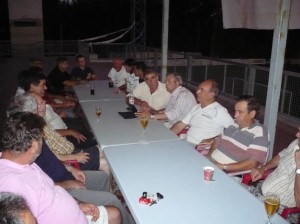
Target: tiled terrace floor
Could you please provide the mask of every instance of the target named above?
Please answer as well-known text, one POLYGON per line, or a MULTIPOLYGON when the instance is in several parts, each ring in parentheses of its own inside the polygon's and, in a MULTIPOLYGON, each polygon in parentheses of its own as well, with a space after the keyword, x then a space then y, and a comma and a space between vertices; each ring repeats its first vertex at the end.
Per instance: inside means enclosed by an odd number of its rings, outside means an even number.
MULTIPOLYGON (((0 124, 1 128, 0 135, 2 132, 2 126, 4 121, 6 117, 5 111, 10 99, 14 94, 16 90, 17 86, 17 75, 20 71, 28 68, 29 64, 30 56, 26 57, 22 56, 18 56, 10 58, 0 58, 0 74, 1 78, 0 85, 0 124)), ((295 134, 297 130, 298 122, 281 118, 278 121, 276 131, 276 135, 273 154, 278 152, 289 144, 295 138, 295 134)), ((90 65, 94 70, 100 79, 106 79, 106 75, 107 75, 110 68, 110 63, 91 63, 90 65)), ((218 100, 222 104, 229 110, 233 116, 233 110, 234 100, 224 96, 220 96, 218 100)), ((44 67, 45 74, 48 74, 55 65, 55 57, 49 57, 43 58, 45 65, 45 69, 44 67)), ((70 69, 74 64, 74 57, 70 58, 70 69)), ((262 119, 263 115, 258 118, 262 119)))

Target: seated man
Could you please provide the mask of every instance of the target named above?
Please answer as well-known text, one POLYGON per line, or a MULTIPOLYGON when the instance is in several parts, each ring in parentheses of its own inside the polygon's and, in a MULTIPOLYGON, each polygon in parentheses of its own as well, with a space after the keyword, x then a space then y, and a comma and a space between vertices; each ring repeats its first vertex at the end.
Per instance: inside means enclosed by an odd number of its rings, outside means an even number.
POLYGON ((123 65, 123 61, 119 58, 115 58, 113 61, 113 66, 110 71, 108 75, 108 78, 112 81, 115 86, 116 87, 122 90, 125 90, 126 88, 125 79, 128 75, 124 66, 123 65))
POLYGON ((48 81, 48 87, 49 93, 53 94, 64 95, 65 95, 67 91, 73 93, 72 86, 79 84, 83 84, 87 82, 83 80, 72 80, 70 74, 68 73, 69 61, 66 57, 60 57, 56 60, 57 64, 56 67, 49 73, 47 77, 48 81))
POLYGON ((145 82, 140 83, 133 91, 134 99, 134 104, 139 105, 137 106, 145 107, 149 109, 154 112, 157 111, 163 110, 166 106, 169 100, 171 94, 167 91, 165 84, 164 84, 159 81, 157 72, 152 69, 147 69, 145 75, 145 82))
POLYGON ((16 95, 19 95, 24 93, 28 91, 34 91, 41 95, 47 103, 48 104, 58 112, 65 111, 69 116, 74 117, 75 116, 73 111, 76 104, 76 100, 74 99, 66 98, 65 96, 49 94, 47 92, 46 82, 46 78, 42 72, 43 71, 38 68, 33 68, 30 70, 25 70, 18 74, 18 78, 19 86, 16 95))
POLYGON ((135 75, 133 71, 134 67, 134 59, 130 58, 129 58, 125 60, 123 64, 127 73, 125 78, 126 88, 126 92, 128 93, 132 92, 135 87, 139 84, 139 77, 135 75))
POLYGON ((267 128, 258 122, 255 118, 259 109, 259 104, 253 96, 243 95, 236 100, 235 107, 235 123, 224 129, 223 134, 214 141, 207 156, 221 169, 227 172, 237 172, 249 170, 261 164, 265 163, 268 151, 269 141, 269 136, 267 128))
MULTIPOLYGON (((100 159, 100 153, 99 149, 95 146, 90 147, 86 148, 75 148, 74 145, 65 138, 58 134, 50 125, 46 123, 44 127, 44 139, 51 150, 61 161, 70 160, 77 160, 79 164, 81 169, 86 170, 97 170, 99 169, 104 170, 109 173, 108 165, 106 163, 105 159, 100 159)), ((41 97, 35 93, 31 92, 14 98, 10 104, 6 114, 11 114, 18 111, 24 111, 34 113, 39 115, 44 118, 45 114, 45 104, 41 97)))
POLYGON ((121 223, 121 218, 119 210, 114 207, 108 207, 99 206, 82 202, 77 202, 62 188, 54 183, 34 162, 41 153, 42 139, 45 122, 42 118, 34 114, 26 112, 18 112, 11 115, 5 123, 4 128, 5 131, 2 138, 2 144, 4 149, 0 156, 0 191, 5 191, 19 194, 26 199, 38 223, 48 224, 59 223, 76 223, 81 224, 86 223, 90 223, 91 220, 97 223, 121 223))
POLYGON ((31 58, 30 61, 29 70, 33 68, 41 68, 39 69, 43 70, 44 66, 43 60, 40 58, 31 58))
MULTIPOLYGON (((272 173, 268 175, 266 179, 262 183, 261 181, 255 186, 243 186, 261 200, 263 200, 263 196, 265 196, 269 191, 278 195, 280 200, 280 206, 278 212, 280 214, 285 207, 296 207, 300 208, 300 152, 299 148, 300 142, 300 126, 296 135, 297 139, 294 140, 288 147, 284 149, 280 152, 268 162, 260 167, 253 168, 251 174, 253 183, 260 180, 264 174, 266 172, 270 170, 275 169, 272 173)), ((291 223, 298 223, 297 216, 288 216, 288 221, 291 223)))
POLYGON ((168 73, 166 77, 166 87, 167 91, 171 94, 171 96, 168 102, 165 110, 155 114, 151 115, 148 112, 148 117, 154 119, 165 121, 165 125, 169 128, 179 121, 181 121, 192 109, 197 103, 195 98, 193 94, 189 90, 182 86, 182 78, 180 74, 176 73, 168 73))
POLYGON ((49 148, 47 144, 43 141, 41 154, 40 155, 35 162, 55 183, 57 185, 62 187, 72 195, 76 199, 83 202, 96 204, 97 206, 102 205, 108 205, 117 207, 120 211, 123 219, 123 223, 132 223, 131 217, 116 196, 108 192, 110 187, 110 183, 109 176, 105 172, 99 171, 82 171, 77 169, 72 166, 67 165, 63 165, 52 152, 49 148))
POLYGON ((211 80, 206 80, 200 84, 196 93, 199 104, 195 105, 183 119, 172 126, 171 129, 174 133, 178 134, 185 128, 189 127, 186 140, 193 145, 197 145, 222 133, 223 129, 227 127, 233 123, 233 120, 225 107, 216 102, 216 98, 219 90, 218 85, 215 81, 210 79, 211 80))
POLYGON ((94 72, 90 67, 86 66, 86 60, 84 56, 82 55, 77 55, 76 57, 77 67, 74 67, 71 72, 72 79, 77 80, 94 80, 98 77, 94 74, 94 72))
POLYGON ((133 68, 133 72, 137 78, 138 76, 139 78, 139 83, 144 82, 144 78, 147 67, 145 63, 142 61, 138 61, 134 63, 133 68))
POLYGON ((25 199, 22 197, 13 193, 5 192, 0 192, 0 223, 5 224, 36 224, 36 221, 25 199))
MULTIPOLYGON (((77 148, 86 148, 90 146, 93 146, 97 144, 94 138, 92 133, 87 129, 82 119, 78 118, 71 118, 65 117, 61 118, 46 101, 46 113, 45 118, 48 123, 61 135, 65 137, 74 144, 77 148)), ((31 71, 26 73, 26 77, 23 78, 24 90, 27 92, 31 91, 42 97, 45 97, 47 88, 45 84, 46 82, 45 75, 31 71)))

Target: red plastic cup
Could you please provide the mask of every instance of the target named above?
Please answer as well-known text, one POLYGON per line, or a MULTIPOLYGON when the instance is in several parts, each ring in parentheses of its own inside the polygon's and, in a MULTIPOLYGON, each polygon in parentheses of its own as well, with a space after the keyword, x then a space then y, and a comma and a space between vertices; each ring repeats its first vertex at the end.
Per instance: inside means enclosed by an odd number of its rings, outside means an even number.
POLYGON ((210 166, 207 166, 203 168, 204 174, 204 179, 207 181, 212 181, 214 172, 214 168, 210 166))

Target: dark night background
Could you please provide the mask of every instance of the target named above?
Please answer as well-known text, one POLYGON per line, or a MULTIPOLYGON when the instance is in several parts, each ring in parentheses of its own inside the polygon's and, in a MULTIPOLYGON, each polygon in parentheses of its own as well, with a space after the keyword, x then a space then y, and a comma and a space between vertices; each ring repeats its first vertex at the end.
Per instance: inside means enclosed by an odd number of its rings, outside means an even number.
MULTIPOLYGON (((173 50, 191 52, 200 52, 206 56, 228 58, 262 58, 269 59, 271 55, 272 40, 273 30, 223 29, 222 19, 221 0, 170 0, 169 25, 169 49, 173 50)), ((43 0, 44 30, 45 40, 58 40, 62 37, 63 40, 75 40, 97 36, 113 32, 131 26, 131 11, 130 0, 80 0, 72 1, 72 4, 58 0, 43 0)), ((146 24, 146 46, 161 48, 162 12, 163 0, 147 0, 146 24)), ((291 58, 300 57, 300 30, 290 30, 288 34, 286 53, 286 57, 291 58)), ((0 40, 10 40, 8 19, 7 0, 0 0, 0 40)), ((119 41, 125 43, 130 42, 130 34, 119 41)))

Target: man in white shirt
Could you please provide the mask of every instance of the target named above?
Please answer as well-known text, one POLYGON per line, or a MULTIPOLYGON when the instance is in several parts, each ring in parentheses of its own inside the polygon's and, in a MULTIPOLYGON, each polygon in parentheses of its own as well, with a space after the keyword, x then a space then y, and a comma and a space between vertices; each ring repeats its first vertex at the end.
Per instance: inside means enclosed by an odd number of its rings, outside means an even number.
POLYGON ((179 134, 181 131, 189 126, 189 129, 187 133, 187 141, 194 145, 197 145, 205 140, 213 138, 222 133, 223 129, 234 123, 233 120, 226 108, 219 104, 215 99, 218 94, 218 85, 215 81, 210 79, 205 81, 200 84, 196 93, 199 104, 195 105, 185 118, 174 125, 171 130, 177 134, 179 134))
POLYGON ((166 88, 169 93, 171 93, 171 96, 169 100, 165 110, 159 113, 154 114, 150 116, 150 112, 148 115, 150 118, 165 121, 165 126, 169 128, 179 121, 181 121, 191 110, 197 103, 195 98, 191 91, 182 86, 182 78, 180 74, 176 73, 168 73, 166 77, 166 88))
POLYGON ((113 83, 114 83, 115 87, 117 87, 120 89, 124 89, 126 88, 125 79, 128 74, 126 71, 125 67, 123 65, 123 61, 119 58, 115 58, 113 61, 113 66, 110 71, 108 75, 108 76, 113 83))
POLYGON ((134 103, 139 106, 148 108, 149 109, 154 112, 159 111, 165 108, 168 102, 170 97, 170 93, 167 90, 165 84, 161 83, 158 79, 158 74, 152 69, 147 69, 145 75, 145 82, 140 83, 133 91, 133 94, 135 98, 134 103))

